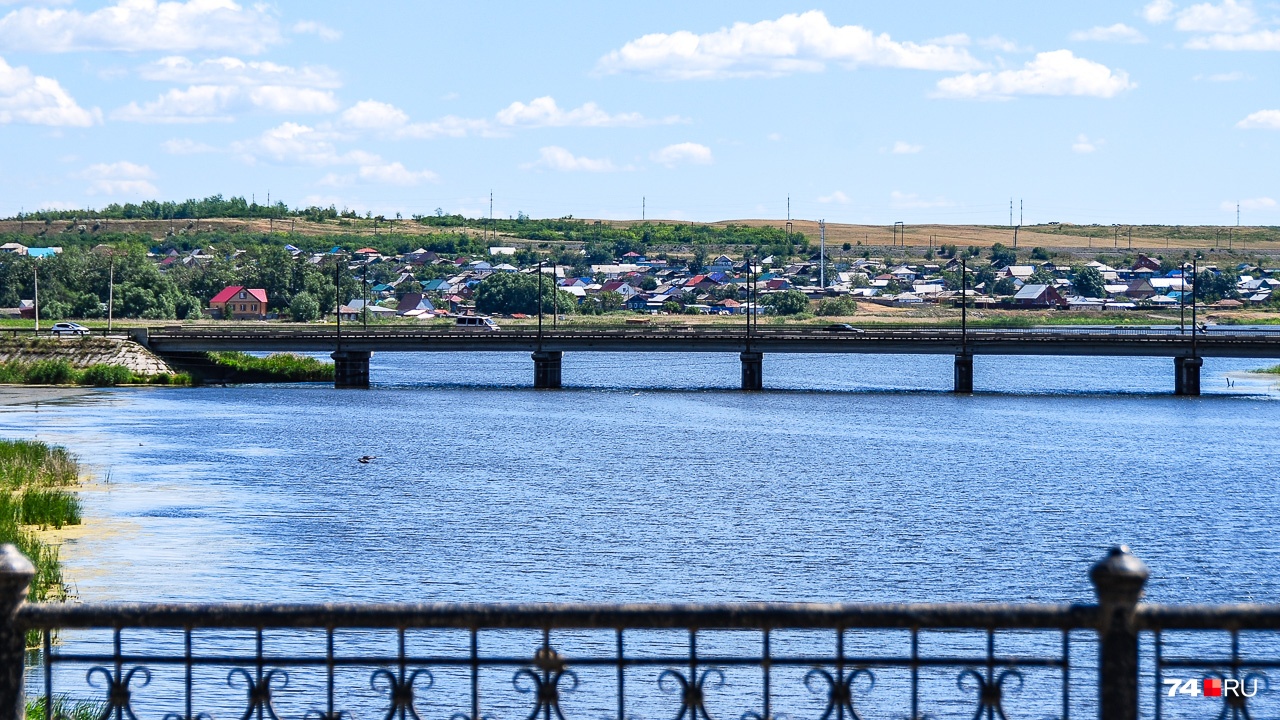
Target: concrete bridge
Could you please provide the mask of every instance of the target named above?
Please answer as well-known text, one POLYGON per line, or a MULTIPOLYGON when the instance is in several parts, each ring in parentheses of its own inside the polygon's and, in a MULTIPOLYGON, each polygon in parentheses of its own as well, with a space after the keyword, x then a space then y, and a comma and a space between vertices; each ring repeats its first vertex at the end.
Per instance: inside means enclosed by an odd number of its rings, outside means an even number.
POLYGON ((1173 358, 1176 394, 1200 395, 1200 370, 1205 356, 1280 359, 1280 332, 1228 328, 1197 332, 1175 328, 1046 328, 962 330, 957 328, 835 329, 808 327, 705 327, 589 329, 517 329, 492 332, 463 329, 372 328, 367 330, 262 325, 217 327, 165 327, 133 330, 134 339, 160 355, 211 351, 330 352, 335 362, 336 387, 369 387, 369 358, 373 352, 530 352, 534 367, 534 388, 561 388, 561 365, 564 352, 738 352, 743 390, 760 390, 763 386, 763 356, 770 353, 945 354, 955 356, 954 391, 972 393, 974 355, 1110 356, 1152 356, 1173 358))

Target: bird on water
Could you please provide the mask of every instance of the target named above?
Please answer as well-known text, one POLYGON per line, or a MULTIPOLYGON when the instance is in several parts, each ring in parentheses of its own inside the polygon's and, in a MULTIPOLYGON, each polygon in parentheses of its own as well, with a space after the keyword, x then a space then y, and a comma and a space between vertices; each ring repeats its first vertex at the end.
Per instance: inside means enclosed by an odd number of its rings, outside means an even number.
POLYGON ((366 455, 361 457, 357 460, 359 463, 366 464, 370 463, 372 460, 377 458, 377 456, 366 455))

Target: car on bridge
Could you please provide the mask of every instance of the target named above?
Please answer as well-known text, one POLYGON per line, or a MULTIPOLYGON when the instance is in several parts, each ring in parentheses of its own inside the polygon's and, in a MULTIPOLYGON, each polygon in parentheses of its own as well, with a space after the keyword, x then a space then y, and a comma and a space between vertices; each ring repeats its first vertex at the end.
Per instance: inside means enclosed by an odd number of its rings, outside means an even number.
POLYGON ((50 331, 52 334, 60 337, 64 335, 82 336, 91 334, 91 330, 87 327, 73 322, 58 322, 53 325, 50 331))
POLYGON ((488 316, 461 315, 456 317, 455 326, 460 329, 487 331, 500 331, 501 328, 488 316))
POLYGON ((858 334, 865 333, 862 329, 854 327, 845 323, 836 323, 828 325, 824 329, 828 332, 838 332, 858 334))

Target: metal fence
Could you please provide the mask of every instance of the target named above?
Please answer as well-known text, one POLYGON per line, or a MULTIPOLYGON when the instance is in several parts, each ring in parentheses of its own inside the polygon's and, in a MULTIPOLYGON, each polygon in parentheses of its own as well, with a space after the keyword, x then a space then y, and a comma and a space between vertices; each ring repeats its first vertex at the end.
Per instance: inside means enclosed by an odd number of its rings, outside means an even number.
POLYGON ((1158 606, 1139 603, 1148 571, 1126 548, 1116 548, 1090 571, 1098 602, 1089 605, 923 604, 802 604, 780 603, 610 605, 328 604, 25 604, 32 567, 11 545, 0 551, 0 720, 22 717, 181 720, 333 720, 374 717, 390 720, 538 720, 658 718, 662 720, 870 720, 874 718, 1030 718, 1247 717, 1268 702, 1266 669, 1280 667, 1273 631, 1259 645, 1250 632, 1280 630, 1280 606, 1158 606))

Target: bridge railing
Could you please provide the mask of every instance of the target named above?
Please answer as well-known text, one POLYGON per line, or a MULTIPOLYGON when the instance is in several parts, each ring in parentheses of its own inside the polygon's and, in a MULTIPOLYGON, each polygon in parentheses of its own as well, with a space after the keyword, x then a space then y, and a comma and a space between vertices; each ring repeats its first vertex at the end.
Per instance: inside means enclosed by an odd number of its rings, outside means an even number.
POLYGON ((1277 707, 1266 683, 1266 670, 1280 666, 1275 649, 1280 606, 1185 607, 1141 605, 1146 566, 1119 547, 1090 571, 1098 602, 1088 605, 928 604, 807 604, 777 603, 604 605, 332 604, 24 604, 32 566, 9 545, 0 556, 0 595, 6 602, 0 633, 0 718, 202 719, 339 720, 345 717, 562 720, 581 718, 708 720, 924 718, 1098 717, 1113 720, 1159 717, 1245 717, 1277 707), (1260 630, 1272 641, 1259 646, 1245 637, 1260 630))

